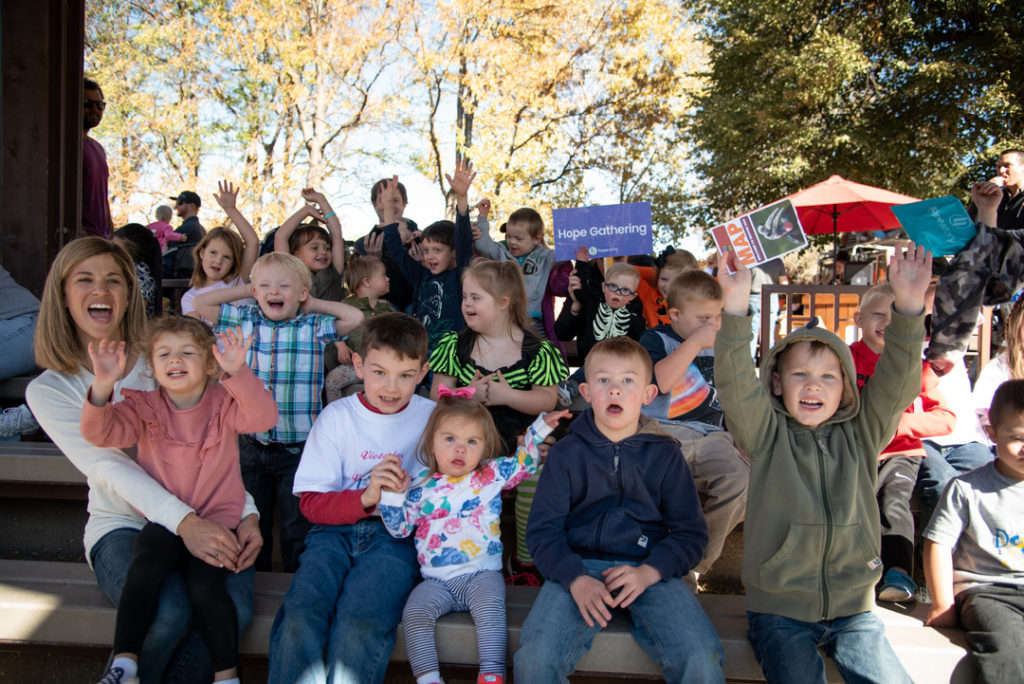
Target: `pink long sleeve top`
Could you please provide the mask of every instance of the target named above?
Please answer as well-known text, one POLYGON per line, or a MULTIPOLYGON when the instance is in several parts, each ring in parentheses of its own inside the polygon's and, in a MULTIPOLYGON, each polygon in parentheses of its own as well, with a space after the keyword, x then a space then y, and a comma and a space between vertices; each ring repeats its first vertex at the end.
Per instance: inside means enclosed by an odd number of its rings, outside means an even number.
POLYGON ((96 407, 87 399, 82 410, 81 431, 84 438, 96 446, 125 448, 138 444, 138 463, 146 472, 180 500, 193 508, 201 518, 212 520, 234 530, 239 524, 245 499, 245 492, 239 465, 238 434, 265 431, 277 423, 277 407, 273 397, 246 366, 233 376, 224 375, 220 383, 210 385, 197 405, 187 409, 176 409, 161 388, 151 391, 122 389, 123 401, 96 407))

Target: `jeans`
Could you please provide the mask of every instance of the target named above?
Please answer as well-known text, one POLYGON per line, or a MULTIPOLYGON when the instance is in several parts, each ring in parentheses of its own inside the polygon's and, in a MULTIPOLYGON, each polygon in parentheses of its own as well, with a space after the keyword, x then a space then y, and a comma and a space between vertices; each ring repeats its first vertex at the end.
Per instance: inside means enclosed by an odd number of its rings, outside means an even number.
POLYGON ((989 585, 983 588, 967 590, 956 597, 961 625, 965 631, 972 657, 978 669, 978 683, 1024 682, 1024 631, 1021 626, 1024 615, 1024 586, 989 585))
POLYGON ((260 571, 272 571, 273 543, 273 531, 275 511, 280 514, 279 534, 284 572, 296 572, 310 524, 300 512, 300 498, 293 493, 294 476, 300 460, 303 444, 288 445, 277 443, 265 445, 247 436, 239 436, 240 462, 244 486, 253 498, 259 512, 259 524, 264 543, 257 557, 255 568, 260 571))
POLYGON ((305 684, 329 682, 333 684, 367 684, 382 682, 395 644, 397 629, 406 599, 420 573, 412 538, 396 539, 390 536, 379 518, 368 518, 351 525, 314 526, 308 535, 300 566, 273 624, 270 642, 268 683, 305 684))
POLYGON ((748 612, 748 638, 768 683, 779 684, 826 682, 824 662, 818 649, 833 660, 846 684, 913 684, 886 638, 884 626, 879 619, 869 612, 816 622, 806 622, 773 614, 748 612))
POLYGON ((12 377, 29 373, 35 370, 36 366, 33 349, 33 340, 38 314, 30 313, 7 319, 0 320, 0 347, 4 352, 0 357, 0 380, 4 380, 12 377))
POLYGON ((971 442, 961 445, 942 446, 929 440, 924 440, 923 444, 926 454, 920 466, 918 481, 920 496, 920 518, 923 528, 929 521, 948 482, 954 477, 986 464, 994 459, 994 454, 989 447, 978 442, 971 442))
MULTIPOLYGON (((189 684, 202 681, 212 681, 213 671, 209 654, 198 632, 191 628, 190 606, 182 574, 175 572, 164 582, 156 617, 149 630, 139 656, 139 674, 142 684, 162 682, 189 684)), ((132 548, 139 530, 122 528, 104 535, 91 549, 90 557, 99 586, 113 605, 118 605, 132 555, 132 548)), ((239 634, 243 633, 252 620, 254 571, 250 569, 238 574, 228 573, 225 585, 237 611, 239 634)))
MULTIPOLYGON (((666 681, 693 684, 725 681, 721 667, 724 655, 717 633, 683 579, 671 578, 652 585, 627 609, 630 615, 630 630, 637 642, 659 666, 666 681)), ((600 625, 587 626, 568 589, 549 580, 543 586, 522 628, 519 649, 515 655, 514 675, 516 681, 525 684, 565 683, 601 629, 600 625)), ((584 559, 584 566, 589 574, 600 579, 602 570, 623 564, 618 562, 584 559)))

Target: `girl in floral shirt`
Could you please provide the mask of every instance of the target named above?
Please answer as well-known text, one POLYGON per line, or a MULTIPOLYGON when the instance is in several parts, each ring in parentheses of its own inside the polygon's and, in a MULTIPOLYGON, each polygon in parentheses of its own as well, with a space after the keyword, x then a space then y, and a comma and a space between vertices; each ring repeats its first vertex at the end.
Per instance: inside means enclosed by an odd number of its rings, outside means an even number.
POLYGON ((489 411, 473 398, 474 387, 451 391, 441 386, 436 407, 429 420, 419 446, 420 459, 426 467, 406 492, 382 492, 379 508, 384 523, 393 536, 406 536, 413 532, 424 581, 413 590, 404 609, 402 625, 410 664, 419 684, 441 682, 434 638, 435 620, 450 612, 470 612, 476 626, 480 665, 478 682, 503 682, 505 673, 506 631, 503 579, 501 573, 502 547, 499 528, 502 490, 513 488, 538 468, 537 448, 560 418, 569 416, 566 411, 543 414, 528 429, 524 445, 513 456, 501 457, 502 443, 489 411))

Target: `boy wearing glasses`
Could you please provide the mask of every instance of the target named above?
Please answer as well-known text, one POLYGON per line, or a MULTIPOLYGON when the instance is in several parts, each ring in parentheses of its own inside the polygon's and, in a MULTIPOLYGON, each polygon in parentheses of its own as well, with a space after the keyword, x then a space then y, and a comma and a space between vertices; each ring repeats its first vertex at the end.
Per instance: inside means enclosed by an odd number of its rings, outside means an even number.
MULTIPOLYGON (((562 341, 576 340, 578 357, 583 360, 597 341, 624 336, 638 340, 646 328, 642 304, 636 297, 641 275, 633 265, 622 262, 612 264, 603 276, 595 263, 590 262, 586 250, 581 248, 577 252, 576 267, 569 277, 568 289, 571 306, 564 306, 554 325, 556 337, 562 341)), ((581 368, 559 385, 559 402, 564 407, 571 405, 579 395, 578 386, 584 380, 581 368)))
POLYGON ((97 83, 89 79, 84 79, 82 170, 83 174, 81 220, 82 230, 87 234, 110 239, 112 235, 112 223, 108 198, 108 183, 109 171, 103 146, 87 134, 101 123, 106 104, 101 90, 97 83))

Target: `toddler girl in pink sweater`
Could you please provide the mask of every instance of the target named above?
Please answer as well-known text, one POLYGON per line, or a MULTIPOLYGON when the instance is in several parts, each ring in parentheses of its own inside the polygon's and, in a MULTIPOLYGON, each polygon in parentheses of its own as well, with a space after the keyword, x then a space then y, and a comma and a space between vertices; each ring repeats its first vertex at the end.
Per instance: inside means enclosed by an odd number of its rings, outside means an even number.
MULTIPOLYGON (((239 526, 246 495, 241 477, 237 439, 239 434, 264 431, 277 423, 277 407, 272 396, 246 366, 245 356, 252 339, 243 339, 240 330, 229 330, 220 336, 220 348, 207 324, 189 317, 167 316, 152 322, 145 347, 158 388, 152 391, 122 390, 123 401, 110 403, 116 381, 123 375, 135 350, 127 349, 125 343, 105 340, 87 345, 95 376, 82 412, 80 427, 83 437, 96 446, 126 448, 137 444, 137 462, 142 469, 190 507, 198 517, 232 531, 239 526), (222 370, 220 383, 214 378, 222 370)), ((223 584, 229 566, 237 572, 238 545, 195 555, 175 533, 149 521, 138 534, 117 613, 113 663, 101 682, 115 684, 136 683, 137 658, 156 613, 162 584, 173 571, 181 571, 185 578, 194 618, 212 658, 216 681, 237 682, 238 623, 235 608, 223 584)))

